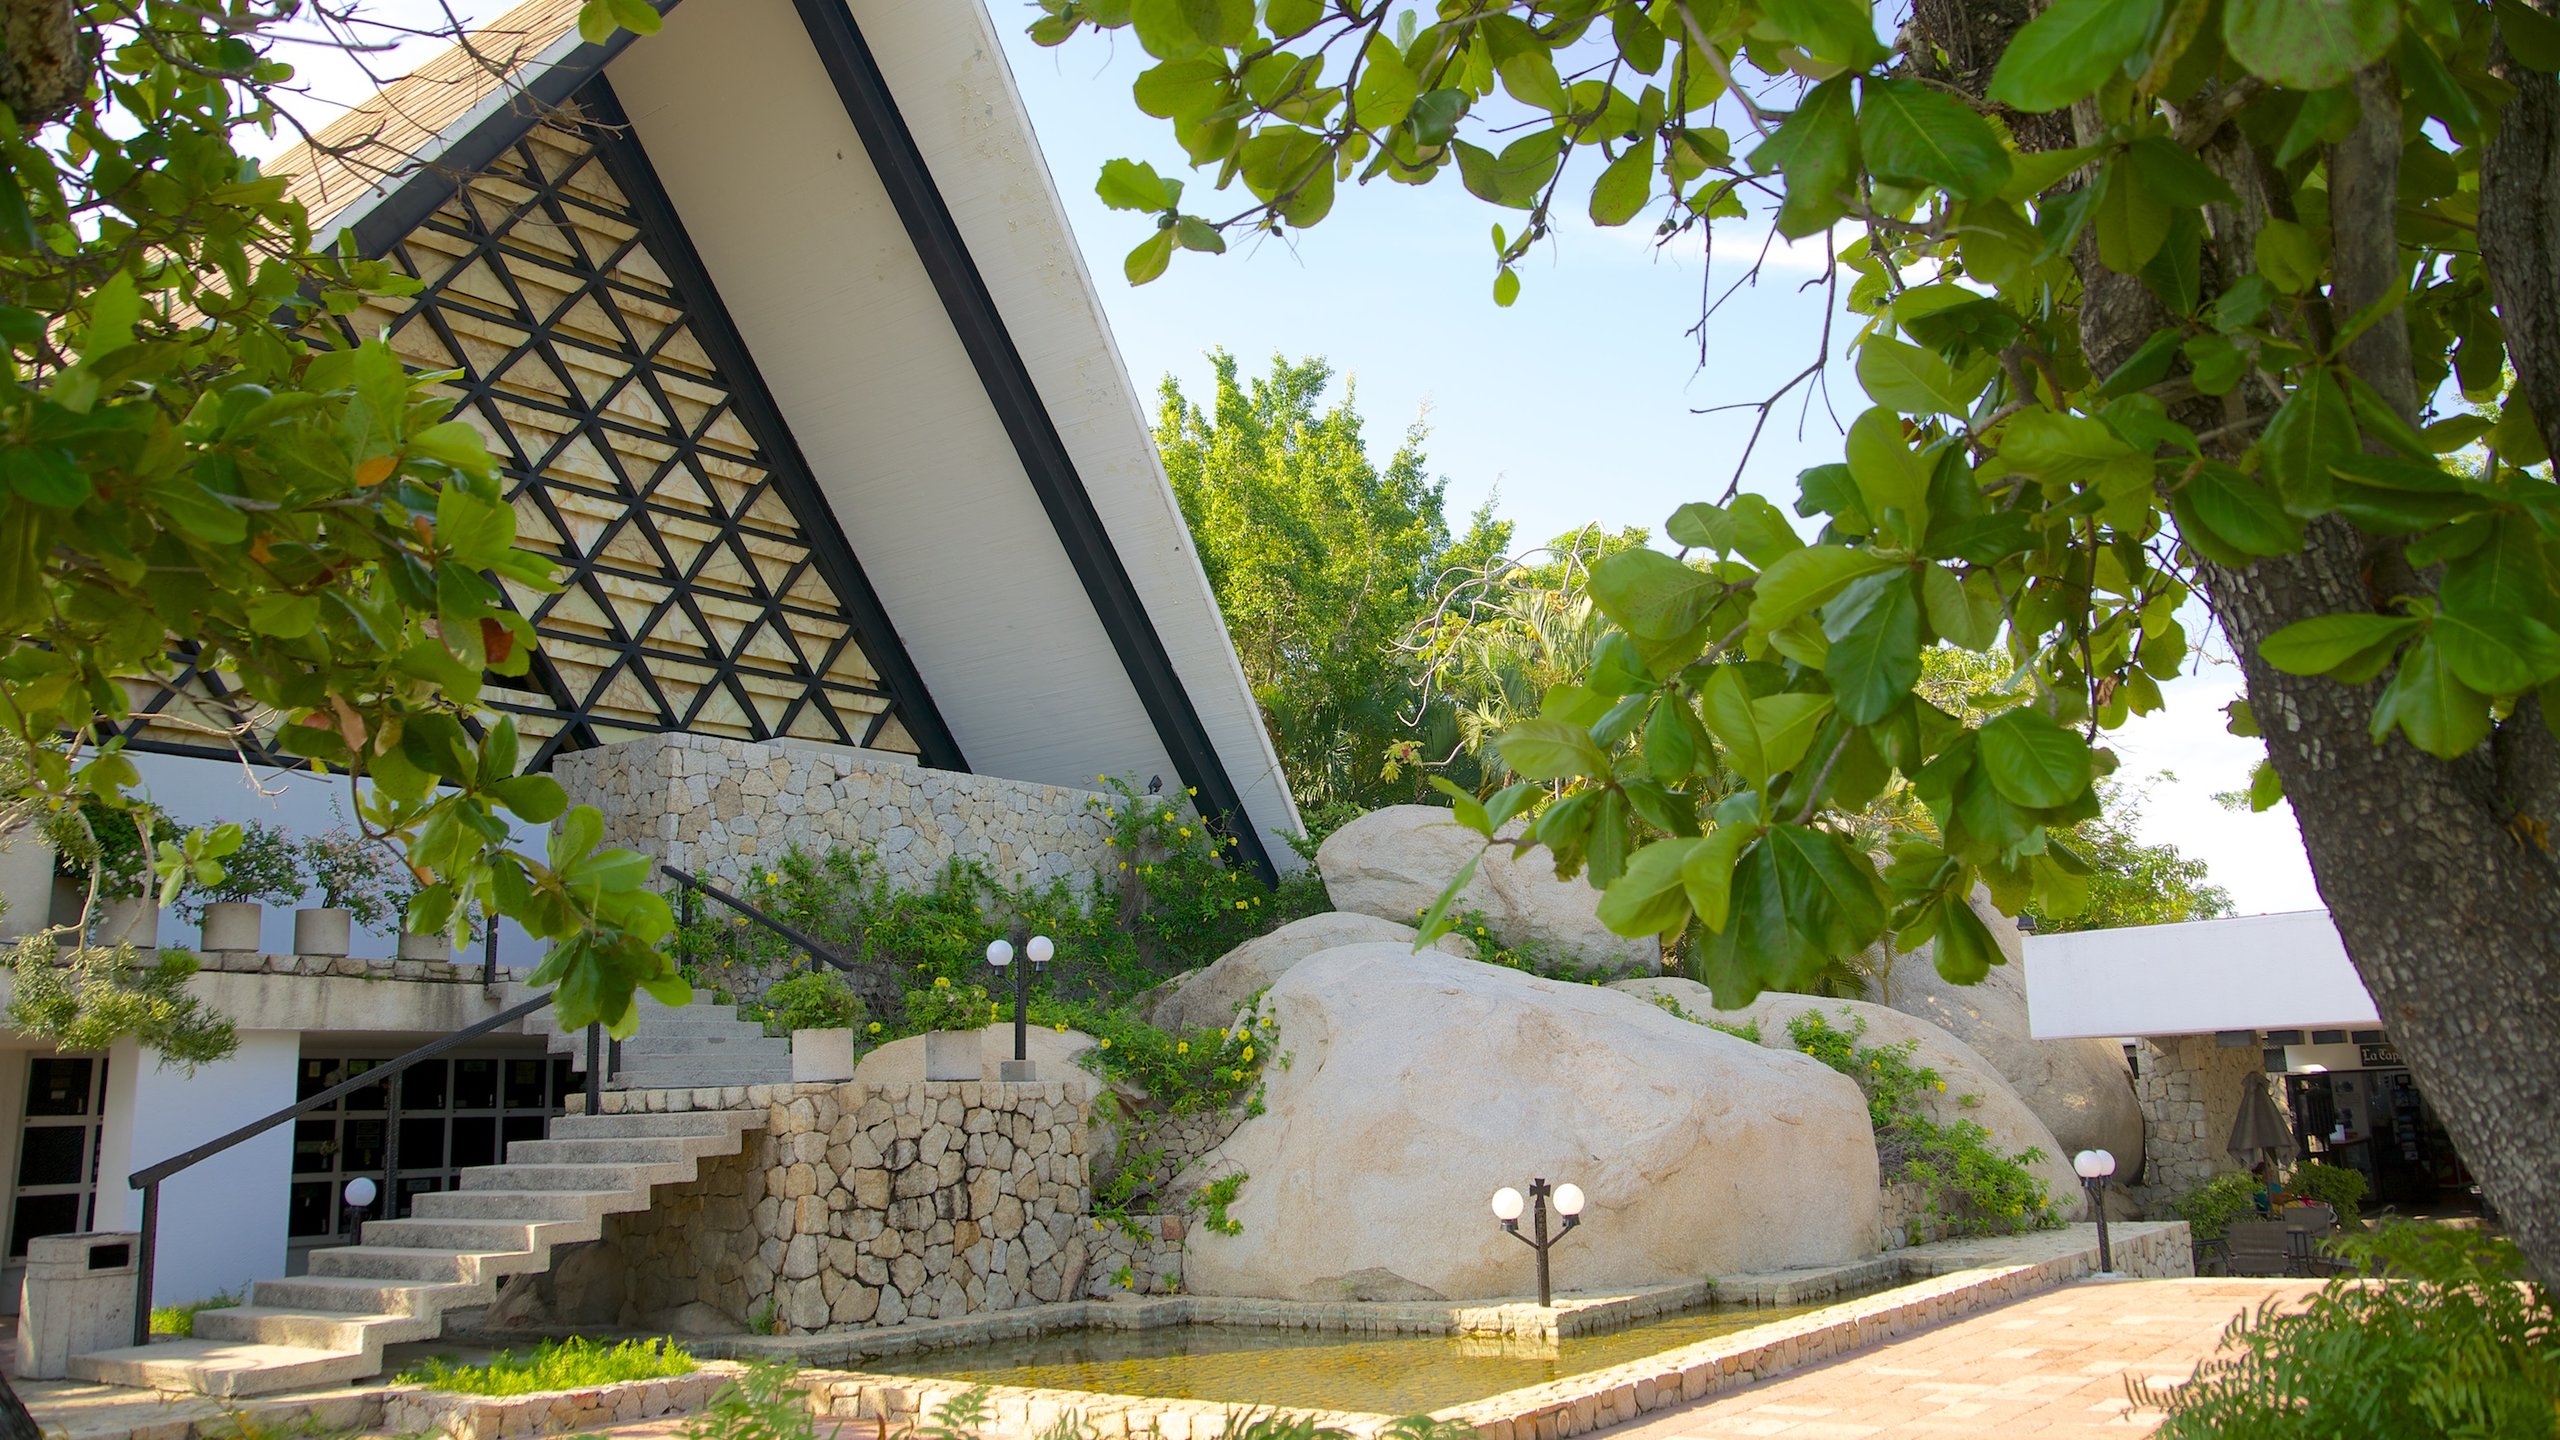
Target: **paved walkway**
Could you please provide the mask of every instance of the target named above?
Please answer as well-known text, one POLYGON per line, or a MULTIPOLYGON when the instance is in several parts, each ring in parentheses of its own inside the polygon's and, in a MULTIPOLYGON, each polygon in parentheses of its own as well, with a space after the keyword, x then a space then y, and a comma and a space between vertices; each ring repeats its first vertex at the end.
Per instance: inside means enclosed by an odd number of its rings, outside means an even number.
POLYGON ((1729 1437, 1781 1436, 1791 1440, 1889 1440, 1893 1437, 1996 1436, 2003 1440, 2041 1437, 2150 1435, 2162 1416, 2135 1408, 2126 1393, 2128 1376, 2157 1385, 2182 1381, 2213 1351, 2230 1320, 2271 1296, 2295 1302, 2317 1290, 2317 1281, 2193 1279, 2080 1283, 1905 1338, 1825 1366, 1798 1372, 1600 1432, 1611 1440, 1725 1440, 1729 1437))

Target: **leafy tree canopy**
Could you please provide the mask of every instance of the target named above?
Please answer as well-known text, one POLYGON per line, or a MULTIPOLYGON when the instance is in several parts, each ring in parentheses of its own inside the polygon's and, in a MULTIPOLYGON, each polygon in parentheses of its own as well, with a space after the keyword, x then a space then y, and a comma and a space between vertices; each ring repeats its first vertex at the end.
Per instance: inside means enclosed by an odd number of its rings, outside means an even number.
MULTIPOLYGON (((368 834, 396 842, 425 885, 407 918, 419 930, 461 929, 473 910, 514 917, 552 948, 535 981, 556 982, 561 1023, 632 1025, 635 986, 681 1002, 686 990, 656 945, 673 923, 642 855, 600 848, 601 821, 546 776, 522 774, 515 728, 481 712, 485 677, 523 674, 534 638, 501 590, 552 588, 550 562, 516 547, 516 519, 483 439, 379 342, 329 349, 309 342, 322 319, 417 287, 385 264, 316 251, 310 219, 238 144, 245 129, 274 133, 294 68, 281 54, 283 26, 314 19, 292 0, 176 5, 150 0, 67 0, 13 7, 0 91, 0 415, 0 725, 14 759, 0 813, 131 806, 141 781, 125 750, 136 698, 173 687, 199 702, 169 719, 210 748, 271 749, 362 778, 358 811, 368 834), (549 846, 535 854, 510 844, 511 822, 551 823, 549 846)), ((227 828, 151 840, 164 896, 186 881, 214 884, 240 832, 227 828)), ((658 27, 647 4, 597 1, 584 18, 590 33, 658 27)), ((344 18, 322 10, 323 34, 348 39, 344 18)))
POLYGON ((1315 822, 1430 794, 1420 774, 1423 751, 1439 756, 1451 749, 1451 711, 1420 702, 1395 649, 1430 605, 1436 580, 1446 569, 1478 567, 1508 544, 1510 529, 1484 509, 1454 541, 1444 513, 1445 482, 1427 475, 1421 424, 1411 426, 1383 468, 1370 461, 1352 387, 1327 404, 1333 369, 1324 360, 1275 358, 1267 375, 1243 381, 1235 357, 1215 351, 1213 391, 1206 408, 1189 402, 1169 377, 1161 388, 1156 440, 1206 572, 1297 799, 1315 822))
MULTIPOLYGON (((2560 1274, 2560 1170, 2533 1117, 2560 1080, 2548 946, 2560 899, 2547 838, 2560 802, 2560 744, 2545 723, 2560 675, 2559 494, 2545 466, 2560 419, 2560 239, 2546 217, 2560 174, 2560 28, 2543 0, 1955 0, 1884 14, 1862 0, 1044 0, 1036 39, 1125 30, 1153 61, 1133 91, 1201 171, 1195 184, 1120 160, 1101 175, 1102 199, 1153 224, 1126 262, 1134 282, 1239 233, 1306 230, 1355 185, 1458 183, 1493 209, 1493 300, 1517 296, 1521 260, 1569 207, 1602 227, 1647 222, 1664 238, 1769 209, 1779 235, 1822 239, 1826 300, 1850 313, 1842 359, 1872 403, 1847 417, 1841 461, 1808 469, 1783 503, 1728 485, 1667 517, 1677 555, 1632 549, 1593 567, 1592 598, 1607 621, 1587 683, 1555 689, 1498 742, 1523 783, 1456 806, 1489 839, 1507 819, 1606 890, 1602 916, 1627 935, 1698 931, 1697 970, 1730 1003, 1878 940, 1932 950, 1948 978, 1978 979, 1999 954, 1965 898, 1981 885, 2009 912, 2066 899, 2087 877, 2054 835, 2099 814, 2105 732, 2156 707, 2191 648, 2192 601, 2219 621, 2250 682, 2234 727, 2264 736, 2349 950, 2447 1122, 2545 1275, 2560 1274), (2020 677, 2019 702, 1973 728, 1915 691, 1931 644, 1992 654, 2020 677), (1871 857, 1847 822, 1901 776, 1933 820, 1871 857)), ((1825 324, 1808 364, 1763 404, 1827 376, 1835 337, 1825 324)))

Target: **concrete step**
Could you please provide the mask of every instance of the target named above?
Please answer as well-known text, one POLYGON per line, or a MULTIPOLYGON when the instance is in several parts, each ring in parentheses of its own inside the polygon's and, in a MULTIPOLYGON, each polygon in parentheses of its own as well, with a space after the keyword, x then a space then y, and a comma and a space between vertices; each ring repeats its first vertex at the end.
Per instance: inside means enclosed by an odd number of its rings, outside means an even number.
POLYGON ((687 1111, 679 1112, 639 1112, 598 1115, 567 1115, 554 1120, 549 1130, 553 1139, 725 1134, 734 1138, 744 1133, 750 1117, 744 1112, 718 1111, 687 1111))
MULTIPOLYGON (((440 1331, 440 1320, 435 1316, 365 1313, 338 1313, 263 1306, 239 1306, 218 1313, 222 1318, 205 1326, 202 1338, 288 1347, 334 1353, 361 1352, 371 1346, 430 1338, 440 1331)), ((202 1314, 207 1321, 218 1312, 207 1311, 202 1314)))
POLYGON ((226 1324, 244 1323, 262 1314, 283 1311, 320 1314, 334 1320, 354 1316, 434 1316, 444 1305, 469 1302, 487 1286, 459 1281, 433 1282, 308 1274, 256 1282, 245 1305, 203 1315, 220 1314, 226 1324))
POLYGON ((308 1275, 426 1283, 471 1283, 517 1272, 534 1259, 529 1251, 476 1251, 367 1244, 311 1250, 308 1275), (510 1268, 509 1261, 523 1263, 510 1268))
POLYGON ((766 1036, 762 1032, 742 1027, 738 1033, 692 1033, 637 1036, 622 1047, 621 1058, 626 1065, 640 1057, 725 1057, 777 1054, 787 1058, 790 1052, 789 1040, 766 1036))
POLYGON ((130 1387, 195 1393, 226 1399, 338 1385, 370 1377, 381 1369, 377 1350, 326 1350, 248 1342, 193 1339, 93 1352, 69 1360, 71 1378, 130 1387))
POLYGON ((498 1216, 480 1218, 413 1216, 367 1221, 362 1232, 369 1244, 408 1249, 440 1249, 478 1253, 520 1252, 534 1249, 539 1233, 556 1226, 592 1223, 586 1216, 554 1221, 498 1216))
POLYGON ((651 1186, 689 1179, 695 1167, 690 1161, 658 1164, 516 1164, 468 1169, 460 1172, 460 1189, 631 1191, 645 1195, 651 1186))
POLYGON ((626 1058, 625 1065, 611 1076, 611 1083, 619 1088, 692 1089, 726 1086, 789 1083, 791 1071, 788 1051, 780 1055, 731 1058, 626 1058))
POLYGON ((411 1214, 405 1221, 371 1221, 367 1227, 367 1239, 380 1238, 385 1244, 400 1243, 378 1227, 388 1224, 411 1224, 422 1221, 589 1222, 613 1211, 630 1197, 619 1191, 543 1191, 491 1189, 434 1191, 416 1195, 411 1202, 411 1214))
POLYGON ((704 1158, 736 1150, 738 1142, 734 1136, 673 1136, 555 1138, 519 1141, 510 1147, 505 1169, 537 1164, 661 1164, 704 1158))

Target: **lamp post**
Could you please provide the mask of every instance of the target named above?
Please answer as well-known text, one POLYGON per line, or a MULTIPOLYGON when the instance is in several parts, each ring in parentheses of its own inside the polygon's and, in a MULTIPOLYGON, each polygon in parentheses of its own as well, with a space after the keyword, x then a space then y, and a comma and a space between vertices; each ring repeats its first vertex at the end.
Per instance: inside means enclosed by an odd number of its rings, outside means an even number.
POLYGON ((1000 970, 1012 969, 1014 981, 1014 1057, 1000 1066, 1000 1078, 1005 1081, 1031 1081, 1037 1077, 1027 1053, 1027 1010, 1030 979, 1033 968, 1044 971, 1054 954, 1054 943, 1046 935, 1031 935, 1022 940, 1026 927, 1016 926, 1013 939, 1001 938, 990 943, 985 952, 988 962, 1000 970), (1028 965, 1014 966, 1017 939, 1028 965))
POLYGON ((2105 1180, 2115 1172, 2116 1162, 2111 1153, 2102 1149, 2080 1151, 2074 1158, 2073 1165, 2087 1193, 2098 1233, 2101 1273, 2113 1274, 2111 1249, 2102 1192, 2105 1180))
POLYGON ((1546 1177, 1533 1178, 1526 1200, 1518 1189, 1505 1186, 1491 1197, 1492 1212, 1505 1231, 1532 1247, 1536 1254, 1539 1304, 1544 1309, 1552 1307, 1549 1251, 1553 1244, 1577 1226, 1586 1200, 1581 1188, 1571 1183, 1551 1187, 1546 1177), (1563 1217, 1563 1224, 1551 1237, 1547 1230, 1547 1216, 1550 1197, 1557 1213, 1563 1217), (1532 1212, 1532 1235, 1522 1235, 1518 1223, 1525 1209, 1532 1212))
POLYGON ((342 1192, 342 1199, 348 1211, 350 1245, 360 1245, 363 1220, 377 1198, 378 1190, 375 1182, 370 1177, 358 1176, 347 1181, 342 1192))

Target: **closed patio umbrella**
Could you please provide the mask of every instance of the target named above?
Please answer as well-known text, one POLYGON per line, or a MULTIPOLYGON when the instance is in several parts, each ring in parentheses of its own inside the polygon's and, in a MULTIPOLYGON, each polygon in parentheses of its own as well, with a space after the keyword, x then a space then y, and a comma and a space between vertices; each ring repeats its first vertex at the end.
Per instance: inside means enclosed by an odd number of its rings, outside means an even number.
POLYGON ((2297 1150, 2288 1121, 2273 1100, 2263 1073, 2253 1073, 2244 1084, 2244 1092, 2226 1150, 2244 1165, 2253 1166, 2262 1158, 2279 1163, 2292 1159, 2297 1150))

